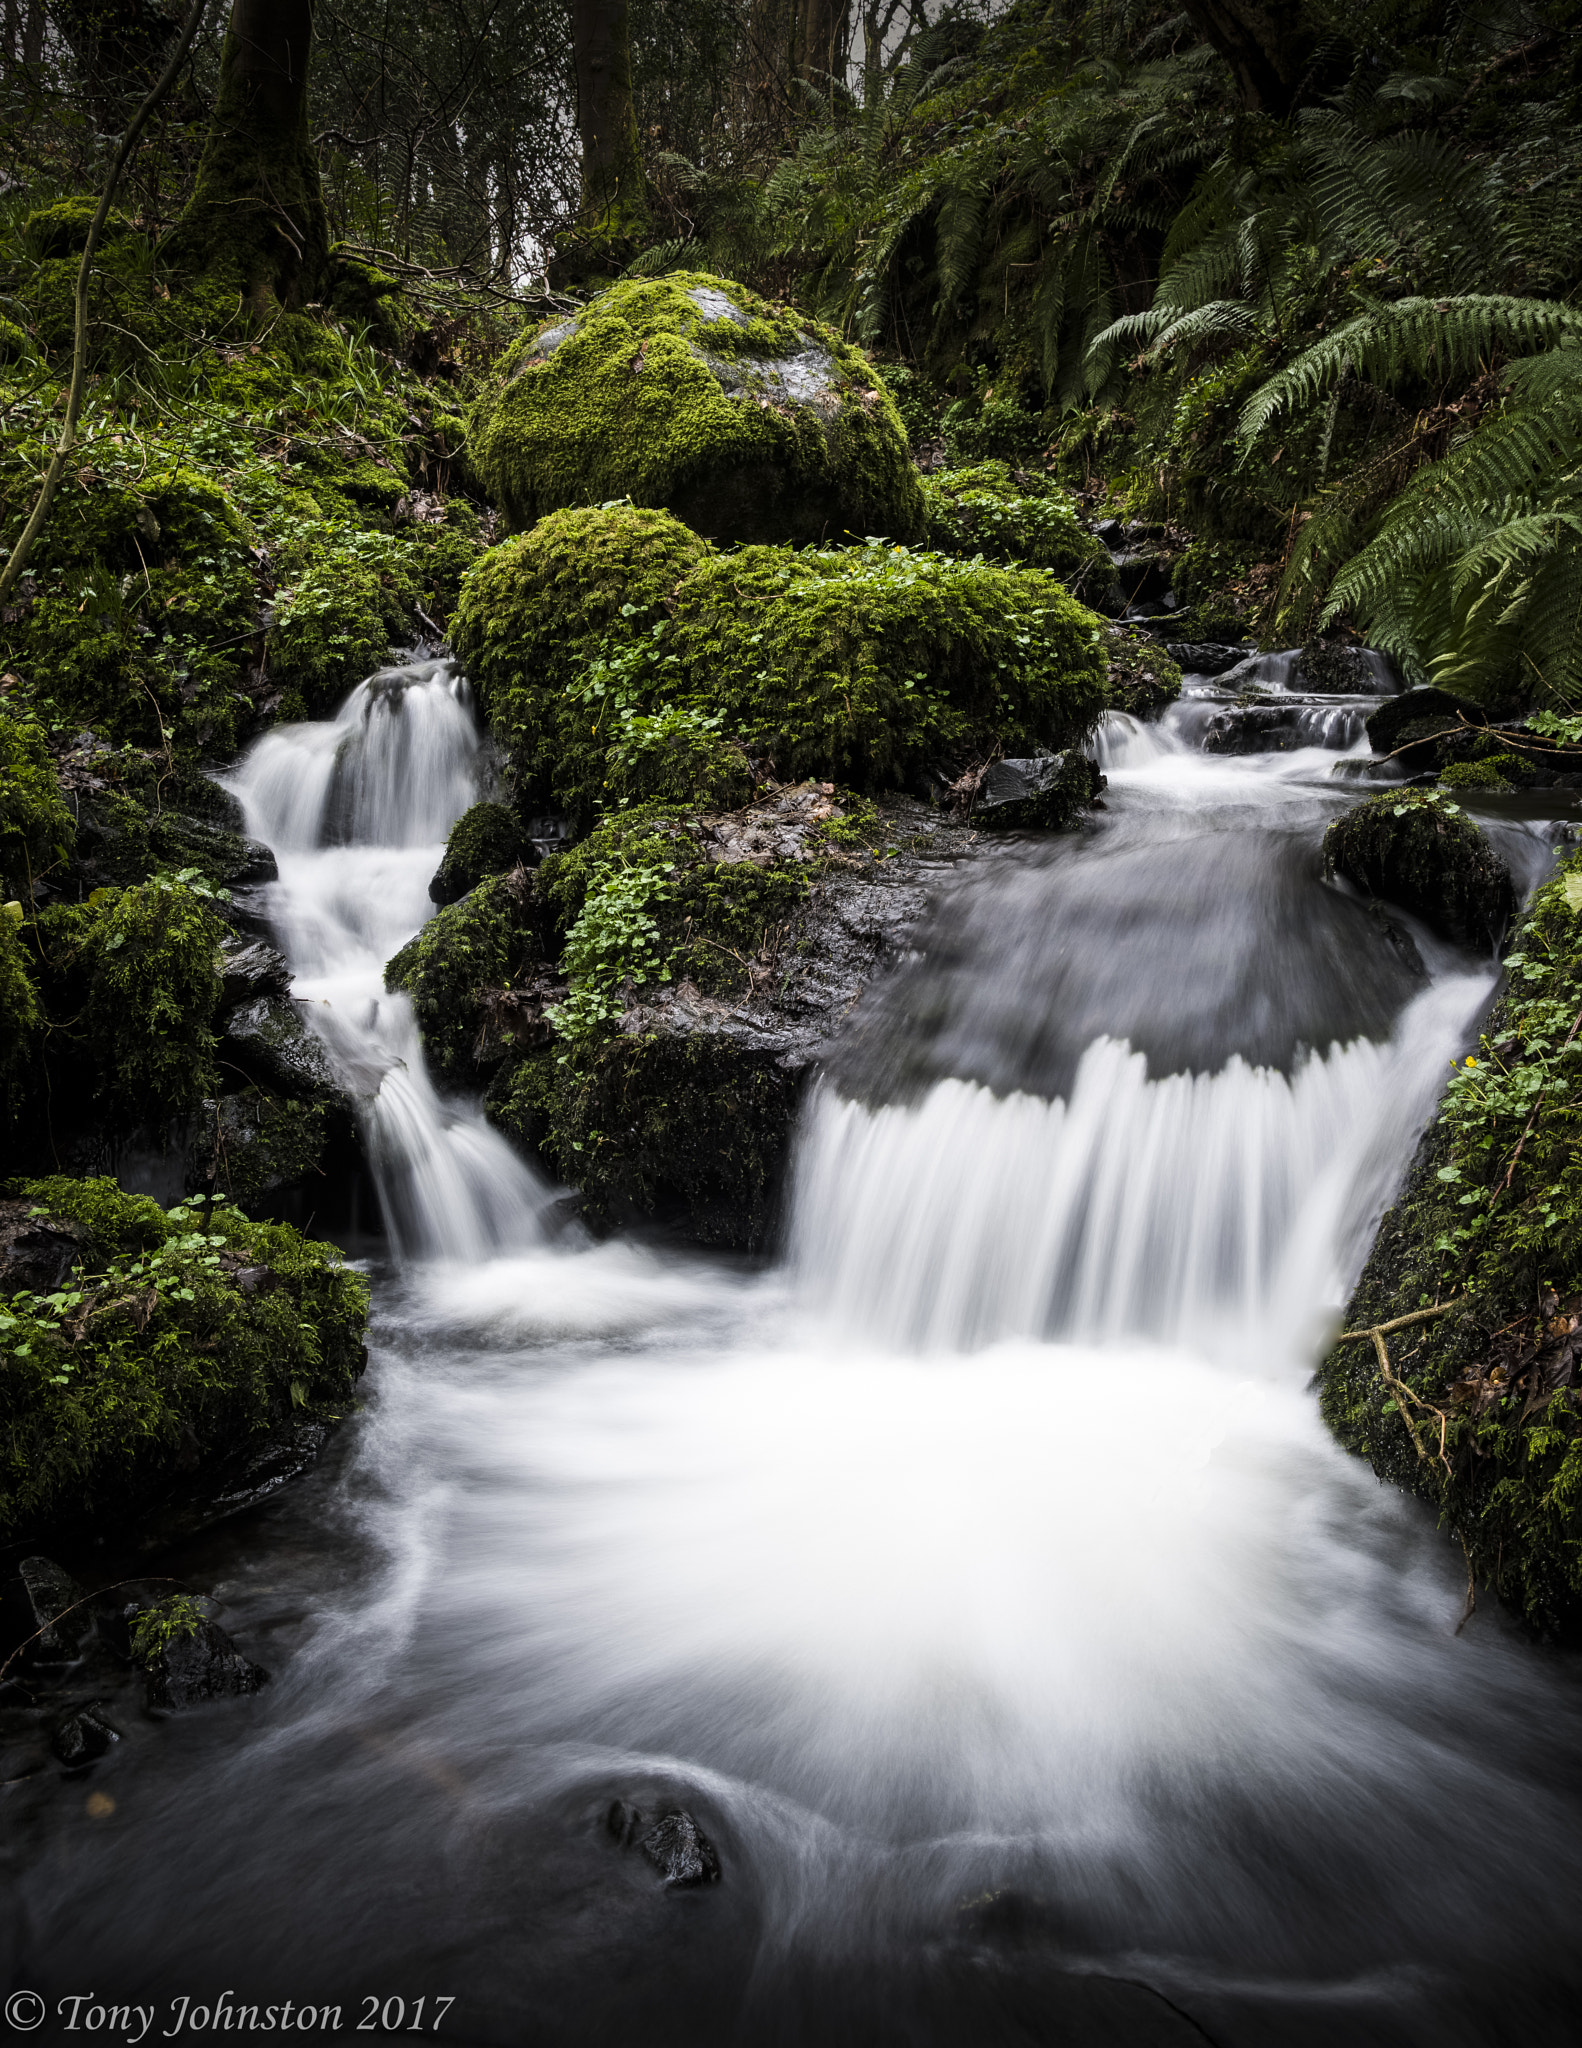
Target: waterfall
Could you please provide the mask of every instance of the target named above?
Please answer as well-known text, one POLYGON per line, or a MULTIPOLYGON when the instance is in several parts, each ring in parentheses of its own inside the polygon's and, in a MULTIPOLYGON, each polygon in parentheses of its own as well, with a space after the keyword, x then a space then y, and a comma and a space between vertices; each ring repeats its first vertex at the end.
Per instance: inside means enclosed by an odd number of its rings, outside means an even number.
POLYGON ((383 988, 383 967, 433 911, 427 891, 451 825, 479 797, 480 743, 465 683, 451 662, 428 659, 381 670, 355 689, 334 720, 277 727, 256 744, 227 784, 243 806, 249 833, 273 847, 280 871, 267 899, 270 922, 294 972, 294 992, 358 1108, 387 1231, 401 1256, 476 1260, 542 1241, 542 1214, 552 1191, 486 1123, 475 1105, 443 1101, 429 1078, 410 1001, 383 988))

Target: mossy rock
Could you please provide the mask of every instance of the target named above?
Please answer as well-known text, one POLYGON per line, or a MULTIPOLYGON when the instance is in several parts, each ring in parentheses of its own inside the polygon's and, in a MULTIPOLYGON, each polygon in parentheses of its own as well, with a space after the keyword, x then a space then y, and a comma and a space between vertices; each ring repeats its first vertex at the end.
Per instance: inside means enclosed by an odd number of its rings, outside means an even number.
MULTIPOLYGON (((86 246, 91 224, 100 201, 95 197, 73 196, 30 212, 22 228, 26 245, 35 258, 42 260, 78 256, 86 246)), ((119 208, 110 207, 101 231, 99 247, 106 248, 136 233, 131 221, 119 208)))
POLYGON ((1471 700, 1434 687, 1422 687, 1386 699, 1366 720, 1367 741, 1377 756, 1397 755, 1406 773, 1422 773, 1470 751, 1477 735, 1464 733, 1463 727, 1482 728, 1488 724, 1488 711, 1471 700))
POLYGON ((1370 798, 1331 824, 1324 838, 1325 874, 1344 876, 1361 890, 1417 914, 1440 935, 1460 944, 1488 948, 1498 943, 1515 911, 1515 890, 1510 871, 1475 824, 1455 805, 1427 791, 1409 791, 1370 798))
POLYGON ((1182 669, 1159 641, 1133 627, 1113 623, 1108 628, 1102 643, 1107 667, 1110 707, 1140 719, 1151 720, 1181 695, 1182 669))
POLYGON ((503 1046, 481 1052, 482 1000, 490 990, 507 990, 529 967, 544 960, 543 920, 536 872, 488 877, 463 898, 440 910, 385 966, 386 989, 407 994, 411 1001, 431 1067, 440 1084, 460 1088, 472 1085, 505 1055, 503 1046))
POLYGON ((1496 753, 1481 756, 1473 761, 1451 762, 1440 771, 1439 779, 1441 786, 1452 789, 1463 788, 1510 792, 1530 784, 1533 779, 1533 770, 1520 756, 1509 753, 1496 753))
POLYGON ((429 886, 430 900, 442 906, 457 902, 488 876, 502 874, 516 865, 530 849, 515 814, 508 805, 490 801, 474 805, 452 826, 441 863, 429 886))
POLYGON ((38 1032, 46 1021, 34 979, 34 965, 21 939, 20 922, 0 904, 0 1083, 5 1083, 27 1063, 38 1032))
MULTIPOLYGON (((585 815, 600 801, 659 795, 642 781, 668 733, 690 726, 696 740, 712 735, 771 765, 780 780, 831 777, 865 790, 903 785, 941 767, 1073 745, 1089 733, 1107 704, 1102 623, 1047 573, 881 545, 829 551, 760 546, 716 553, 670 515, 621 506, 563 513, 482 558, 464 586, 453 635, 495 734, 514 752, 523 784, 585 815)), ((700 744, 697 758, 711 777, 725 770, 700 744)))
POLYGON ((724 540, 816 542, 879 532, 905 541, 922 533, 923 496, 894 403, 869 361, 829 328, 707 272, 680 272, 615 284, 574 315, 539 324, 506 353, 497 385, 478 400, 471 415, 470 452, 476 474, 516 528, 525 528, 555 509, 627 498, 640 507, 667 507, 698 532, 724 540))
POLYGON ((146 1197, 128 1196, 109 1180, 56 1177, 10 1184, 6 1191, 72 1227, 89 1241, 74 1274, 54 1297, 12 1293, 0 1309, 0 1340, 8 1357, 0 1382, 0 1530, 8 1538, 51 1524, 112 1515, 118 1523, 152 1505, 177 1476, 228 1459, 280 1426, 345 1414, 365 1360, 366 1282, 346 1268, 338 1252, 283 1225, 252 1223, 233 1208, 164 1210, 146 1197))
POLYGON ((1363 1329, 1443 1303, 1447 1312, 1387 1336, 1391 1365, 1414 1394, 1415 1443, 1396 1391, 1382 1383, 1371 1342, 1336 1345, 1318 1370, 1322 1414, 1345 1448, 1367 1458, 1381 1479, 1427 1498, 1465 1549, 1480 1587, 1491 1587, 1538 1631, 1576 1641, 1582 1637, 1582 1096, 1563 1077, 1582 1057, 1566 1040, 1582 1002, 1582 864, 1575 854, 1537 894, 1506 958, 1508 981, 1473 1053, 1458 1065, 1402 1193, 1381 1224, 1346 1317, 1346 1328, 1363 1329))

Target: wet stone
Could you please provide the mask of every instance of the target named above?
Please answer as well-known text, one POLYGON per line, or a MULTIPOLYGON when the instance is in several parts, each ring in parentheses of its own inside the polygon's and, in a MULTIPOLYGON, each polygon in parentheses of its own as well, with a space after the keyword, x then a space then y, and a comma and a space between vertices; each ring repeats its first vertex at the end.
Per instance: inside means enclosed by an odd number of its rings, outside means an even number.
POLYGON ((25 1558, 18 1567, 38 1628, 42 1631, 36 1646, 46 1655, 75 1656, 94 1623, 84 1590, 64 1569, 42 1556, 25 1558))
POLYGON ((717 1852, 691 1815, 682 1809, 671 1809, 649 1825, 643 1812, 628 1801, 615 1800, 606 1813, 606 1829, 623 1848, 637 1847, 659 1873, 668 1888, 691 1888, 720 1882, 721 1869, 717 1852))
POLYGON ((244 1002, 262 997, 287 995, 291 982, 291 970, 283 955, 266 941, 253 937, 237 937, 226 943, 222 950, 223 981, 220 1007, 223 1012, 244 1002))
POLYGON ((148 1669, 148 1702, 151 1707, 179 1709, 215 1699, 244 1696, 257 1692, 268 1680, 268 1673, 241 1653, 227 1633, 211 1621, 204 1620, 193 1633, 172 1641, 155 1656, 148 1669))
POLYGON ((296 1004, 281 996, 261 996, 241 1006, 226 1023, 223 1043, 238 1063, 264 1083, 290 1095, 311 1096, 335 1092, 336 1085, 325 1048, 304 1023, 296 1004))
POLYGON ((49 1294, 61 1285, 84 1248, 84 1232, 73 1222, 30 1214, 33 1204, 23 1201, 0 1201, 0 1295, 24 1290, 49 1294))
POLYGON ((60 1717, 51 1730, 50 1747, 57 1760, 68 1769, 78 1769, 98 1760, 120 1739, 119 1734, 103 1716, 95 1702, 60 1717))

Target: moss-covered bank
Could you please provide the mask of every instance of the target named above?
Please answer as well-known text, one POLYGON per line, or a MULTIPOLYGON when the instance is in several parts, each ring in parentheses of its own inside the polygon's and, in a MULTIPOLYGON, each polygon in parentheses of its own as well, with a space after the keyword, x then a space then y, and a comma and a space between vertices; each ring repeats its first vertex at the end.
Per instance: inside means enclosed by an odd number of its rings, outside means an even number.
POLYGON ((253 1223, 231 1208, 179 1207, 167 1212, 148 1198, 126 1195, 111 1180, 56 1177, 8 1184, 6 1197, 74 1234, 82 1249, 69 1274, 47 1292, 22 1289, 0 1300, 0 1530, 9 1536, 50 1524, 110 1513, 135 1516, 176 1479, 233 1455, 280 1426, 344 1414, 363 1366, 367 1289, 330 1246, 309 1242, 288 1226, 253 1223))
POLYGON ((1539 1629, 1576 1637, 1582 1619, 1582 1212, 1582 859, 1574 855, 1539 893, 1506 958, 1508 982, 1475 1052, 1457 1069, 1400 1199, 1387 1214, 1348 1312, 1348 1328, 1363 1328, 1444 1303, 1445 1313, 1388 1338, 1392 1366, 1411 1393, 1405 1402, 1381 1380, 1371 1343, 1342 1344, 1330 1352, 1318 1373, 1324 1414, 1343 1444, 1369 1459, 1381 1476, 1431 1499, 1467 1551, 1479 1582, 1492 1587, 1539 1629))

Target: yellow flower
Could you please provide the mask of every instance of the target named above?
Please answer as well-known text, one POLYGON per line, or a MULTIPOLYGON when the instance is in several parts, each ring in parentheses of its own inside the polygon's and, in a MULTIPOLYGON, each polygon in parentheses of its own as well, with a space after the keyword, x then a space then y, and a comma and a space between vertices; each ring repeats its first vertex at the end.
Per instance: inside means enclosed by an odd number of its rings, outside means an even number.
POLYGON ((1467 1056, 1465 1063, 1466 1068, 1472 1068, 1476 1067, 1478 1063, 1476 1059, 1471 1056, 1467 1056))

